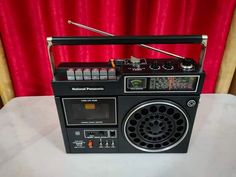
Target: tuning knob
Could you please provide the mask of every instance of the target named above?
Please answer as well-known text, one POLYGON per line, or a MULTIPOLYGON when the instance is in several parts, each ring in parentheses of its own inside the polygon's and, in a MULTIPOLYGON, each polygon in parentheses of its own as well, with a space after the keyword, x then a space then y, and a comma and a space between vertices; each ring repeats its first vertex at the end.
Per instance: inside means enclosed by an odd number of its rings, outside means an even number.
POLYGON ((171 63, 173 62, 167 61, 169 62, 165 62, 165 63, 162 67, 166 70, 173 70, 174 68, 173 64, 171 63))
POLYGON ((160 68, 160 67, 157 62, 153 62, 150 66, 150 69, 155 70, 161 69, 160 68))
POLYGON ((184 70, 193 70, 194 66, 194 60, 193 60, 189 58, 185 59, 182 59, 181 63, 180 64, 181 68, 184 70))

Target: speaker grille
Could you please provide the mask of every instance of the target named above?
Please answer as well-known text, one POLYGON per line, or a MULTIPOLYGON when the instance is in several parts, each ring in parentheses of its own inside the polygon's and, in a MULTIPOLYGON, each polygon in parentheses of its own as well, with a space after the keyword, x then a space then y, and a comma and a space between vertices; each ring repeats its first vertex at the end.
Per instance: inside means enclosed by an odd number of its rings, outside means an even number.
POLYGON ((136 148, 143 151, 152 152, 158 152, 167 150, 173 148, 183 140, 187 133, 189 124, 188 119, 186 115, 182 109, 174 103, 167 101, 148 101, 150 102, 145 102, 131 110, 131 111, 127 116, 124 126, 124 132, 127 139, 130 144, 136 148))

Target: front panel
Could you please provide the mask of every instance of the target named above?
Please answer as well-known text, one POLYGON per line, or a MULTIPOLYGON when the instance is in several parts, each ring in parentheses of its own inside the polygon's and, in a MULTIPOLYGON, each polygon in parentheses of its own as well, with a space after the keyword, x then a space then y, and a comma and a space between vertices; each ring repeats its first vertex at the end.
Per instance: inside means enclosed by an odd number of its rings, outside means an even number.
MULTIPOLYGON (((141 153, 146 152, 150 153, 154 152, 159 153, 168 152, 182 153, 187 151, 199 98, 199 93, 201 90, 204 77, 204 73, 191 70, 187 72, 183 70, 180 72, 176 72, 181 68, 177 68, 175 72, 156 73, 156 70, 151 73, 145 73, 151 68, 145 65, 152 65, 150 60, 141 59, 145 61, 140 67, 144 69, 132 71, 128 69, 136 66, 130 66, 129 62, 123 62, 128 65, 117 67, 116 76, 109 80, 109 76, 105 82, 103 77, 95 77, 101 79, 95 80, 88 80, 88 66, 84 65, 86 73, 86 80, 62 81, 60 79, 53 82, 57 94, 63 92, 67 94, 59 96, 61 104, 56 106, 62 114, 60 116, 63 129, 64 139, 67 151, 74 153, 113 153, 117 152, 130 153, 141 153), (58 93, 58 87, 61 91, 58 93), (67 89, 63 89, 66 85, 67 89), (70 91, 66 91, 69 87, 70 91)), ((101 68, 96 70, 104 72, 110 70, 103 67, 100 63, 101 68)), ((90 67, 90 72, 95 69, 90 67)), ((175 63, 173 68, 179 65, 175 63)), ((69 71, 63 67, 63 71, 69 71)), ((72 79, 69 77, 67 76, 67 80, 72 79)), ((152 61, 157 64, 157 60, 152 61)), ((78 71, 75 67, 73 70, 78 71)))

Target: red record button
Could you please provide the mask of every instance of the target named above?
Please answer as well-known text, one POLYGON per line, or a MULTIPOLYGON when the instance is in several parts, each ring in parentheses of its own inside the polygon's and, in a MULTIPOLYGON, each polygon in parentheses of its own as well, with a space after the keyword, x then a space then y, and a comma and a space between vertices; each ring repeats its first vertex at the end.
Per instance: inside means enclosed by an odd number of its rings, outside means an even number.
POLYGON ((88 146, 88 148, 93 148, 93 141, 92 140, 88 140, 87 144, 88 146))

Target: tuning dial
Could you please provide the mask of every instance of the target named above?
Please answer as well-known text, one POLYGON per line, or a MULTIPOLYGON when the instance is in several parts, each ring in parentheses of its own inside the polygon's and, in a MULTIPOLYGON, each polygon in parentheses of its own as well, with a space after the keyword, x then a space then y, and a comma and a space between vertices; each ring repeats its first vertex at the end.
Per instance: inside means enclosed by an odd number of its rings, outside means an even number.
POLYGON ((184 70, 193 70, 194 66, 194 61, 192 59, 188 58, 189 59, 182 59, 181 63, 180 64, 181 68, 184 70))
POLYGON ((170 61, 166 62, 165 63, 162 67, 166 70, 173 70, 174 68, 173 64, 171 63, 173 62, 168 62, 170 61))

